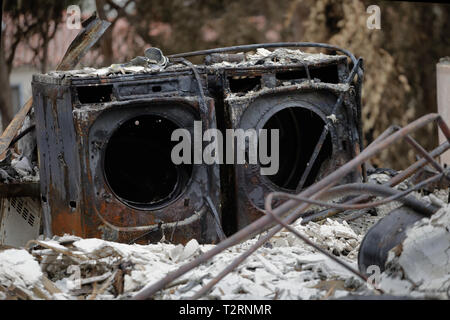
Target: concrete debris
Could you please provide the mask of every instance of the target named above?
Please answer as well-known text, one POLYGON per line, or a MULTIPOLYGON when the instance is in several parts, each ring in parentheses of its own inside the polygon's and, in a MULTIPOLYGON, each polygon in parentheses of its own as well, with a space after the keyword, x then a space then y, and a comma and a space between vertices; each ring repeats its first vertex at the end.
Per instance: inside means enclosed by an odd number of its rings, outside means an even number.
POLYGON ((331 114, 333 115, 327 116, 327 119, 331 120, 333 123, 337 123, 338 120, 335 114, 331 114))
MULTIPOLYGON (((82 239, 70 236, 41 241, 37 241, 30 254, 25 250, 6 250, 1 254, 16 257, 15 259, 4 258, 0 270, 0 279, 7 279, 17 287, 26 292, 29 299, 44 299, 33 293, 33 288, 39 288, 48 299, 121 299, 130 297, 147 285, 159 280, 171 271, 202 253, 211 249, 214 245, 199 245, 196 240, 191 240, 185 246, 161 243, 146 245, 129 245, 105 241, 98 239, 82 239), (106 288, 101 292, 97 291, 106 283, 106 288), (24 265, 20 268, 10 268, 14 265, 24 265), (53 287, 53 293, 47 289, 53 287)), ((369 290, 348 271, 307 245, 301 242, 287 231, 281 231, 271 242, 251 256, 233 272, 215 286, 207 299, 322 299, 328 294, 327 298, 337 298, 353 293, 365 294, 369 290), (330 287, 326 284, 335 280, 341 284, 330 294, 330 287)), ((307 234, 325 249, 337 255, 356 268, 357 249, 361 238, 345 223, 340 223, 329 219, 322 224, 310 223, 304 227, 299 220, 294 225, 300 232, 307 234)), ((161 293, 157 298, 162 299, 173 299, 188 298, 232 262, 237 256, 256 242, 256 238, 235 246, 214 257, 211 261, 186 274, 161 293)))
POLYGON ((409 295, 418 298, 427 298, 450 299, 450 205, 446 205, 434 215, 430 219, 426 218, 419 221, 407 231, 407 236, 400 247, 395 248, 390 251, 386 265, 387 269, 381 276, 381 280, 379 286, 388 293, 399 295, 409 295))
MULTIPOLYGON (((8 184, 9 183, 34 182, 39 182, 39 166, 35 155, 36 143, 36 137, 34 131, 32 131, 24 136, 16 143, 17 149, 13 151, 8 150, 4 159, 0 161, 0 183, 8 184), (18 150, 18 154, 14 152, 18 150)), ((20 131, 19 134, 25 130, 34 126, 34 112, 30 112, 30 114, 25 117, 24 122, 20 131)))
POLYGON ((34 258, 34 257, 25 250, 11 249, 0 252, 0 300, 7 299, 45 299, 49 298, 49 294, 44 292, 46 291, 42 282, 44 277, 39 264, 34 258))

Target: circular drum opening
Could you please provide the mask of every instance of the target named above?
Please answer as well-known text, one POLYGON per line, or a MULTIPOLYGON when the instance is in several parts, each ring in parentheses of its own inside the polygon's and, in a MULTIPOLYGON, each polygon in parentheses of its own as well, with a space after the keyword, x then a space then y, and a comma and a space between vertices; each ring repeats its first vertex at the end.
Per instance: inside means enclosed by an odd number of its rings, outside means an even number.
POLYGON ((176 142, 171 141, 172 132, 180 127, 173 122, 159 115, 142 115, 129 120, 122 124, 113 134, 108 142, 104 156, 104 171, 106 179, 111 189, 122 201, 131 206, 143 209, 154 209, 167 204, 182 194, 192 174, 192 165, 175 165, 171 158, 171 152, 176 142))
MULTIPOLYGON (((296 190, 301 180, 310 159, 319 140, 325 124, 321 117, 308 109, 300 107, 291 107, 282 110, 273 115, 264 125, 264 129, 278 129, 280 137, 279 146, 279 170, 275 175, 267 176, 274 184, 281 188, 294 191, 296 190)), ((313 166, 304 183, 303 188, 310 186, 314 183, 321 167, 324 162, 332 156, 332 145, 330 135, 328 133, 321 150, 313 166)), ((268 152, 271 154, 272 147, 268 138, 268 152)))

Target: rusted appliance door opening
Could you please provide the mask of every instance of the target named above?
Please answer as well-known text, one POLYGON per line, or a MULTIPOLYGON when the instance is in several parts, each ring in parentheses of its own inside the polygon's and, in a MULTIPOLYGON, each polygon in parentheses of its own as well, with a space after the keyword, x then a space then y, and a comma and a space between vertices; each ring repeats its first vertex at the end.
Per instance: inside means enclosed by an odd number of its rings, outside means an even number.
POLYGON ((201 119, 198 106, 189 99, 171 98, 164 98, 126 104, 120 103, 116 105, 112 104, 101 113, 92 124, 89 133, 89 168, 93 178, 92 200, 88 203, 93 203, 90 222, 95 222, 88 226, 89 233, 95 233, 94 228, 102 227, 100 237, 123 242, 135 242, 143 243, 159 241, 164 237, 169 241, 185 243, 194 237, 201 242, 215 242, 217 238, 213 224, 212 216, 204 199, 209 195, 217 203, 218 194, 204 187, 216 183, 210 175, 211 171, 205 165, 188 163, 176 165, 171 157, 174 146, 180 141, 171 141, 172 133, 178 129, 184 129, 189 133, 192 141, 194 136, 194 122, 201 119))
POLYGON ((181 127, 179 125, 165 117, 159 115, 150 114, 134 117, 126 121, 117 128, 109 140, 106 146, 103 159, 104 174, 107 182, 112 191, 124 204, 137 209, 150 210, 165 207, 177 199, 185 190, 192 176, 193 166, 188 164, 175 165, 171 160, 171 151, 177 142, 171 141, 172 132, 181 127))
MULTIPOLYGON (((279 144, 279 169, 276 174, 265 176, 278 188, 293 192, 297 190, 306 168, 324 129, 325 123, 319 115, 308 109, 297 106, 283 109, 274 114, 265 124, 263 128, 267 130, 278 130, 280 139, 279 144)), ((323 164, 331 158, 332 152, 332 146, 330 134, 328 133, 321 150, 312 168, 302 187, 307 187, 313 184, 323 164)), ((268 139, 268 154, 271 155, 274 150, 271 143, 271 139, 268 139)), ((269 165, 260 165, 266 169, 269 165)))
MULTIPOLYGON (((269 192, 280 191, 295 193, 313 184, 330 173, 351 157, 349 140, 345 126, 333 124, 329 118, 337 99, 335 95, 327 91, 309 92, 290 92, 265 95, 260 96, 247 106, 240 120, 240 127, 246 130, 252 128, 259 129, 279 130, 278 154, 279 162, 278 171, 270 175, 263 175, 260 169, 269 167, 274 164, 236 165, 236 197, 238 205, 238 229, 261 217, 265 198, 269 192), (320 140, 321 147, 313 164, 308 168, 313 154, 316 150, 320 140), (320 139, 325 129, 327 130, 323 140, 320 139)), ((274 161, 276 148, 271 145, 270 132, 268 130, 268 150, 267 155, 274 161)), ((340 112, 335 115, 338 124, 349 123, 345 112, 340 112)))

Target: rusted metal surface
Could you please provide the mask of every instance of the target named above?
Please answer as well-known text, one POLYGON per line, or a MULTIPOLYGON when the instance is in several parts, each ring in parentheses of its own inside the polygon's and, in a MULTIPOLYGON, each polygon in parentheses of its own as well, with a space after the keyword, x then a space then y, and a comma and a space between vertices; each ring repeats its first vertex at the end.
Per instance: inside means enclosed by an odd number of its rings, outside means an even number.
MULTIPOLYGON (((238 230, 264 215, 264 197, 272 192, 281 190, 293 193, 307 187, 335 170, 355 156, 359 151, 353 147, 360 145, 359 129, 356 114, 358 107, 355 94, 359 89, 354 79, 360 67, 359 61, 352 67, 352 73, 348 69, 346 56, 335 56, 328 61, 317 63, 309 63, 307 68, 302 64, 277 67, 239 68, 227 68, 222 76, 224 84, 222 91, 225 98, 225 112, 229 128, 263 129, 269 122, 288 110, 307 110, 318 118, 317 125, 308 126, 308 122, 303 123, 293 132, 301 135, 294 141, 285 143, 290 144, 289 153, 296 151, 301 154, 294 159, 291 172, 286 172, 288 182, 274 183, 274 179, 259 175, 260 165, 234 165, 234 186, 228 188, 235 193, 227 197, 236 203, 238 230), (261 83, 256 85, 260 90, 251 88, 246 92, 239 92, 231 86, 233 79, 261 79, 261 83), (315 81, 308 80, 310 73, 314 75, 315 81), (289 75, 287 79, 281 80, 285 74, 289 75), (354 90, 349 90, 351 84, 355 86, 354 90), (286 81, 291 81, 291 85, 286 85, 286 81)), ((361 170, 356 169, 344 178, 343 182, 354 182, 362 180, 361 170)), ((282 136, 288 121, 295 121, 296 117, 282 118, 279 128, 282 136)), ((291 133, 286 130, 285 137, 281 136, 281 147, 291 133)), ((284 154, 282 149, 279 155, 281 159, 291 158, 291 154, 284 154)), ((289 163, 280 163, 280 170, 284 170, 289 163)))
MULTIPOLYGON (((160 117, 180 127, 193 129, 194 120, 206 119, 203 124, 203 131, 215 127, 214 100, 206 97, 205 106, 201 106, 192 72, 185 70, 179 73, 161 73, 156 76, 148 75, 132 77, 108 77, 93 79, 58 79, 48 76, 36 76, 33 83, 33 91, 35 95, 37 134, 41 167, 41 182, 43 199, 47 201, 52 218, 52 229, 55 234, 69 233, 86 237, 96 237, 114 241, 146 243, 158 241, 163 238, 174 243, 185 243, 194 237, 202 242, 214 243, 218 241, 215 225, 215 217, 207 212, 210 205, 204 200, 207 195, 216 207, 220 207, 220 183, 218 166, 193 165, 191 175, 177 196, 158 206, 134 204, 112 187, 105 171, 106 149, 114 134, 131 119, 148 116, 160 117), (105 87, 110 89, 108 98, 97 94, 105 87), (85 102, 85 98, 94 99, 104 99, 106 102, 94 101, 85 102), (90 93, 90 88, 95 91, 92 97, 82 96, 90 93), (159 91, 151 90, 158 85, 159 91)), ((133 160, 138 164, 143 162, 130 153, 120 157, 124 167, 133 167, 133 160)), ((134 181, 135 185, 149 183, 143 179, 134 181)), ((154 181, 162 186, 164 181, 154 181)), ((140 149, 152 146, 141 145, 140 149)), ((148 167, 152 166, 150 157, 148 167)), ((154 154, 155 160, 160 155, 154 154)))

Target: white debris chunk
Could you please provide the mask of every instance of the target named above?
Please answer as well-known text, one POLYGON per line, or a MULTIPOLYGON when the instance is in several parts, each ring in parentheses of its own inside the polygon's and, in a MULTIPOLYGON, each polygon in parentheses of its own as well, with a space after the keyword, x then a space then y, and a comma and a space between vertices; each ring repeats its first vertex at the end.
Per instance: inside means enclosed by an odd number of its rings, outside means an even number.
POLYGON ((257 54, 252 56, 255 56, 266 57, 270 55, 271 53, 272 55, 272 52, 264 48, 258 48, 256 53, 257 54))
POLYGON ((332 121, 332 123, 337 123, 338 121, 338 120, 335 114, 331 114, 333 115, 327 116, 327 120, 328 119, 332 121))
POLYGON ((182 254, 184 250, 184 249, 183 245, 178 245, 168 251, 168 255, 171 260, 175 262, 177 262, 179 261, 182 254))
POLYGON ((11 162, 11 166, 21 173, 24 176, 29 174, 32 173, 32 167, 30 162, 27 157, 20 157, 22 158, 14 159, 11 162))
POLYGON ((425 218, 419 221, 407 231, 407 235, 401 246, 401 253, 397 257, 392 251, 388 257, 387 270, 383 273, 380 285, 381 288, 392 294, 409 294, 418 297, 433 297, 447 299, 450 287, 450 205, 446 205, 429 219, 425 218))
POLYGON ((445 207, 445 202, 443 201, 433 194, 429 194, 428 196, 432 204, 434 204, 439 207, 445 207))
POLYGON ((199 249, 199 244, 196 239, 192 239, 185 246, 180 258, 182 259, 180 260, 185 260, 191 258, 199 249))
POLYGON ((42 272, 38 263, 31 254, 30 254, 25 250, 11 249, 0 252, 0 284, 6 286, 13 285, 20 288, 28 288, 32 287, 41 280, 42 272))

